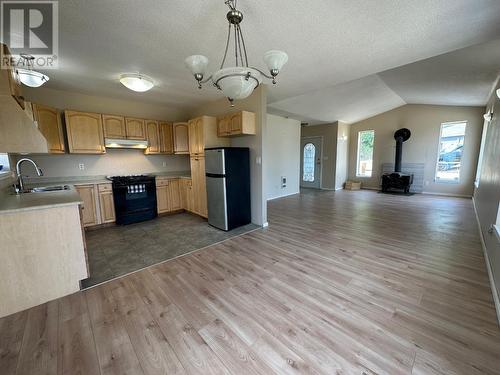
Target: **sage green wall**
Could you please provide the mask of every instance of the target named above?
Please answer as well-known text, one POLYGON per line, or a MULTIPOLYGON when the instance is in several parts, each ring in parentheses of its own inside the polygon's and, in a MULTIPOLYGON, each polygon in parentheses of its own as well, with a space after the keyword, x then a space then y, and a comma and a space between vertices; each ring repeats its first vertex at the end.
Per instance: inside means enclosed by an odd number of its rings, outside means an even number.
POLYGON ((349 172, 349 179, 361 181, 365 187, 379 188, 382 164, 387 163, 394 163, 395 153, 395 143, 393 135, 397 129, 405 127, 411 130, 412 136, 403 146, 403 163, 424 163, 424 192, 463 196, 472 196, 480 143, 485 107, 474 107, 419 105, 411 105, 403 106, 351 125, 349 172), (438 183, 434 182, 441 123, 455 121, 466 121, 467 123, 460 182, 456 184, 450 183, 438 183), (357 140, 359 131, 371 129, 375 131, 373 166, 373 174, 371 178, 361 178, 356 176, 357 140))

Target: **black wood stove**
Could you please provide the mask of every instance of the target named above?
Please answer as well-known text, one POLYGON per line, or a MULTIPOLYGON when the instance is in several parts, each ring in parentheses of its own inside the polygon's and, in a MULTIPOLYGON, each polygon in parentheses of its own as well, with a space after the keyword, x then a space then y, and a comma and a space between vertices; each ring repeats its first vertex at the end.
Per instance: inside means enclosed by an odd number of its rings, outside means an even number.
POLYGON ((410 130, 406 128, 403 128, 396 131, 394 136, 396 143, 395 169, 393 173, 386 173, 382 175, 382 192, 388 192, 394 190, 406 193, 409 193, 410 187, 413 182, 413 174, 405 174, 401 173, 402 150, 403 142, 407 141, 410 138, 411 134, 410 130))

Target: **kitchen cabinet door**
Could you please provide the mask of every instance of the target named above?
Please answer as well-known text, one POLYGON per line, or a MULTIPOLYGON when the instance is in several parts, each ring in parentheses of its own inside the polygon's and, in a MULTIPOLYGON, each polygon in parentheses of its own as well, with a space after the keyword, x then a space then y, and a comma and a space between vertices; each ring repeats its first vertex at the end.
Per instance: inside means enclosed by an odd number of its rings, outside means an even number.
POLYGON ((160 122, 159 127, 160 125, 160 137, 161 153, 164 154, 173 154, 174 152, 173 137, 173 127, 172 123, 166 122, 160 122))
POLYGON ((113 197, 112 184, 108 183, 109 184, 99 184, 98 187, 100 222, 98 223, 110 223, 116 221, 115 214, 114 202, 113 197))
MULTIPOLYGON (((19 76, 16 69, 9 64, 3 64, 1 69, 6 69, 8 74, 9 88, 12 96, 24 111, 25 107, 25 102, 24 97, 22 91, 22 85, 20 81, 19 76)), ((7 45, 1 43, 2 52, 1 57, 12 55, 7 45)))
POLYGON ((174 150, 174 154, 189 154, 189 127, 188 123, 174 123, 173 126, 174 150))
POLYGON ((224 136, 230 135, 231 133, 231 117, 227 115, 218 118, 217 129, 217 133, 219 137, 224 136))
POLYGON ((45 106, 38 104, 32 104, 34 118, 37 122, 39 130, 46 139, 47 141, 49 153, 60 154, 65 152, 65 145, 61 120, 60 113, 56 108, 45 106))
POLYGON ((100 114, 71 111, 65 111, 65 118, 69 150, 70 153, 94 154, 101 154, 106 152, 104 142, 102 119, 100 114))
POLYGON ((204 128, 203 117, 199 117, 189 121, 189 150, 191 155, 203 155, 205 146, 204 141, 204 128))
POLYGON ((191 167, 192 183, 194 206, 194 212, 203 217, 207 218, 207 197, 206 188, 205 165, 205 160, 204 156, 191 156, 191 167))
POLYGON ((80 186, 76 186, 76 190, 77 190, 83 202, 82 211, 82 220, 84 227, 93 226, 98 224, 96 212, 96 194, 94 185, 82 185, 80 186))
POLYGON ((149 145, 145 152, 147 154, 158 154, 161 152, 160 141, 160 130, 158 121, 150 120, 146 120, 146 126, 147 138, 149 145))
POLYGON ((168 188, 169 194, 169 205, 170 211, 175 211, 180 210, 184 207, 182 207, 181 193, 180 184, 180 180, 178 179, 173 179, 175 180, 170 180, 170 183, 168 188))
POLYGON ((234 135, 235 134, 241 134, 242 130, 242 116, 241 112, 238 112, 231 115, 230 116, 230 133, 234 135))
POLYGON ((157 210, 158 214, 168 212, 170 211, 169 200, 169 193, 168 188, 169 188, 168 184, 166 184, 162 186, 157 186, 156 190, 157 194, 157 210))
POLYGON ((105 138, 120 139, 126 139, 126 130, 125 121, 124 117, 111 115, 102 115, 102 118, 105 138))
POLYGON ((131 118, 125 118, 126 130, 127 139, 138 140, 146 140, 146 137, 145 122, 143 119, 131 118))
POLYGON ((100 208, 101 218, 101 223, 110 223, 116 221, 115 215, 115 211, 113 197, 113 192, 100 192, 99 195, 100 208))

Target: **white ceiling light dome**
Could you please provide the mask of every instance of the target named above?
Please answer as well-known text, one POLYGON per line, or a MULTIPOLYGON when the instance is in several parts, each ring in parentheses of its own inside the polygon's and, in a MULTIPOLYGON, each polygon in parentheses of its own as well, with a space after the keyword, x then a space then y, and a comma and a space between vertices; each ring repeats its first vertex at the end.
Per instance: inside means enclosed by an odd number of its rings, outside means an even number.
POLYGON ((36 71, 25 69, 16 69, 19 79, 24 85, 31 87, 39 87, 41 86, 48 81, 49 81, 49 77, 46 75, 42 73, 36 71))
POLYGON ((142 74, 130 73, 120 75, 120 81, 124 86, 133 91, 140 92, 145 92, 149 90, 154 87, 154 83, 152 79, 142 74))
POLYGON ((499 99, 500 99, 500 88, 496 90, 496 94, 499 99))
POLYGON ((49 81, 49 77, 42 73, 33 70, 32 67, 33 67, 35 58, 31 55, 21 54, 20 57, 23 63, 27 68, 27 69, 20 68, 16 68, 16 72, 19 78, 20 82, 27 86, 32 87, 40 87, 45 83, 49 81))
POLYGON ((249 66, 247 53, 242 31, 240 25, 243 19, 243 13, 236 8, 236 0, 225 0, 225 3, 230 9, 226 16, 229 22, 228 35, 224 55, 219 70, 204 80, 204 76, 209 62, 207 57, 200 55, 192 55, 185 59, 185 64, 195 78, 201 90, 202 84, 211 80, 215 86, 222 91, 232 104, 234 100, 243 99, 249 96, 262 81, 262 76, 272 80, 274 85, 276 82, 276 77, 284 65, 288 60, 288 55, 284 52, 276 50, 272 50, 265 53, 264 60, 268 68, 269 74, 267 74, 257 68, 249 66), (234 48, 235 66, 224 68, 229 49, 231 38, 234 38, 234 48))

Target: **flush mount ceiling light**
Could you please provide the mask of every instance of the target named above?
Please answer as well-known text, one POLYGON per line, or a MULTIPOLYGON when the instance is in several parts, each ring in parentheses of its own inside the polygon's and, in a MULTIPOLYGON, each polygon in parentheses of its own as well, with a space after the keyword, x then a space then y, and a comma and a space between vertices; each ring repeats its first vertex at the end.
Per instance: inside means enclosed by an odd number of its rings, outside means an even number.
POLYGON ((485 121, 486 121, 490 122, 493 118, 493 112, 489 111, 483 115, 485 121))
POLYGON ((149 90, 155 85, 152 79, 144 75, 138 74, 122 74, 120 77, 120 81, 124 86, 133 91, 140 92, 144 92, 149 90))
POLYGON ((496 92, 497 97, 500 99, 500 89, 497 89, 496 92))
POLYGON ((16 68, 16 72, 18 76, 20 81, 25 85, 31 87, 38 87, 42 86, 45 82, 49 81, 49 77, 39 72, 33 70, 32 68, 34 64, 34 57, 30 55, 24 54, 20 54, 22 61, 23 59, 23 63, 28 69, 16 68))
POLYGON ((288 55, 284 52, 276 50, 272 50, 265 53, 263 58, 271 75, 269 75, 254 67, 249 67, 247 53, 242 31, 240 25, 243 19, 243 13, 236 9, 237 0, 226 0, 225 3, 230 9, 226 16, 229 22, 226 46, 220 69, 204 80, 204 76, 209 62, 207 57, 200 55, 194 55, 185 59, 185 63, 187 67, 191 71, 198 83, 198 86, 201 90, 203 84, 211 80, 215 87, 222 91, 232 104, 234 100, 247 98, 262 81, 262 76, 272 80, 274 85, 276 82, 276 77, 279 73, 281 69, 288 60, 288 55), (229 67, 224 67, 229 49, 231 38, 234 38, 234 46, 235 66, 229 67))

